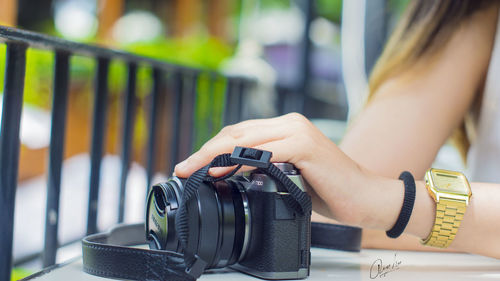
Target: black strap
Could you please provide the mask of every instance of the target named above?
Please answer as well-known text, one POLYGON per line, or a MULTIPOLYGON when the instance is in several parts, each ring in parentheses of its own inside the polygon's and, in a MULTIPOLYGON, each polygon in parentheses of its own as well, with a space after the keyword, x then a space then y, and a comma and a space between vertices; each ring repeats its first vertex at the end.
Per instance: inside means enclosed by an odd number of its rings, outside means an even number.
POLYGON ((191 281, 196 279, 185 272, 186 266, 183 255, 175 252, 143 249, 130 247, 130 246, 147 244, 145 236, 145 226, 142 224, 124 225, 120 225, 106 233, 95 234, 86 237, 82 240, 83 270, 88 273, 94 275, 109 278, 115 278, 135 280, 177 280, 182 281, 187 280, 191 281))
POLYGON ((400 174, 399 179, 403 181, 405 190, 404 195, 404 199, 402 207, 399 215, 394 225, 390 230, 386 231, 386 235, 391 238, 398 238, 404 231, 410 219, 413 210, 415 199, 416 190, 414 178, 410 172, 405 171, 400 174))
POLYGON ((312 222, 311 225, 311 245, 312 247, 329 249, 355 252, 359 252, 361 247, 362 230, 361 228, 343 225, 312 222))
MULTIPOLYGON (((137 248, 131 246, 148 244, 145 237, 145 226, 142 224, 120 225, 105 233, 96 234, 85 237, 82 241, 83 263, 83 270, 90 274, 102 277, 135 280, 171 280, 175 281, 196 280, 185 272, 186 266, 183 255, 175 252, 137 248)), ((349 251, 359 251, 361 242, 361 229, 354 227, 313 222, 311 226, 311 243, 312 247, 349 251)))

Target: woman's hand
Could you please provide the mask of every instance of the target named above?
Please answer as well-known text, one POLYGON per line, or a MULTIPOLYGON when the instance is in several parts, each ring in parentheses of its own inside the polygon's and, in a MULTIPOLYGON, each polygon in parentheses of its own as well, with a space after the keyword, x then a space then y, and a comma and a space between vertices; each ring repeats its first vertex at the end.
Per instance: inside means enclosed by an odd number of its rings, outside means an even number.
MULTIPOLYGON (((275 118, 245 121, 240 123, 223 128, 215 137, 210 140, 197 152, 175 167, 175 174, 180 177, 187 177, 198 169, 207 164, 217 155, 232 152, 235 146, 252 147, 273 152, 272 162, 288 162, 295 165, 312 188, 308 192, 312 198, 315 211, 344 223, 354 225, 362 225, 373 224, 373 201, 376 184, 376 178, 360 167, 346 155, 308 120, 303 115, 293 113, 275 118)), ((228 168, 216 168, 211 171, 212 176, 220 176, 228 172, 228 168)))

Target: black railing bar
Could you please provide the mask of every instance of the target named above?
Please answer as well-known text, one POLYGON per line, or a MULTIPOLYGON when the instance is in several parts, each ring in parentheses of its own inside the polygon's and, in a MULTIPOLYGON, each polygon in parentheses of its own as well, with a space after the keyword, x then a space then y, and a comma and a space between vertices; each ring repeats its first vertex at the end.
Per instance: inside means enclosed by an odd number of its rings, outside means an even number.
POLYGON ((51 135, 49 150, 49 163, 48 172, 47 195, 45 223, 45 230, 43 262, 43 268, 55 264, 57 248, 58 248, 58 231, 59 211, 60 193, 61 173, 63 157, 67 104, 69 88, 69 73, 70 69, 69 58, 69 54, 65 52, 56 52, 55 57, 53 93, 52 102, 51 135))
POLYGON ((233 99, 233 94, 232 96, 233 90, 233 80, 228 78, 227 80, 226 78, 226 83, 224 96, 223 113, 223 125, 226 126, 231 124, 232 122, 231 106, 233 99))
POLYGON ((146 166, 147 176, 147 189, 151 185, 153 176, 156 171, 155 169, 156 167, 155 163, 156 159, 157 137, 157 126, 159 106, 160 100, 160 96, 162 89, 162 78, 163 73, 160 69, 154 68, 153 71, 153 81, 152 94, 150 114, 149 121, 149 129, 146 166))
POLYGON ((240 111, 239 107, 241 103, 240 102, 242 98, 239 89, 241 82, 239 79, 234 79, 231 84, 231 92, 229 93, 230 97, 230 102, 227 109, 229 113, 230 118, 229 119, 229 124, 234 124, 239 122, 240 111))
POLYGON ((179 158, 179 143, 181 135, 180 130, 180 119, 182 104, 182 97, 181 97, 183 90, 183 76, 179 73, 174 73, 170 75, 170 93, 173 95, 172 98, 170 110, 171 110, 171 129, 169 130, 171 134, 170 149, 170 168, 169 166, 170 171, 167 171, 167 175, 170 175, 174 170, 175 165, 178 163, 179 158))
POLYGON ((109 58, 98 58, 97 69, 95 79, 95 92, 93 114, 92 134, 90 158, 90 171, 88 207, 87 228, 87 234, 92 234, 97 232, 97 221, 98 201, 100 181, 100 171, 105 141, 105 130, 107 106, 108 85, 109 63, 109 58))
POLYGON ((74 54, 113 59, 119 58, 128 62, 142 62, 159 69, 166 71, 178 71, 186 73, 210 72, 216 75, 222 75, 214 71, 200 67, 196 68, 169 63, 152 58, 133 54, 128 52, 118 50, 105 47, 74 42, 59 38, 38 33, 5 26, 0 26, 0 41, 9 42, 9 41, 23 43, 33 47, 55 51, 56 50, 69 52, 74 54))
POLYGON ((245 81, 239 79, 237 85, 237 98, 238 96, 237 103, 237 122, 240 122, 244 120, 243 109, 244 111, 244 104, 243 104, 245 100, 246 86, 245 81))
POLYGON ((215 111, 214 107, 215 95, 215 89, 218 77, 214 75, 208 74, 209 80, 209 86, 207 94, 209 95, 208 114, 208 118, 206 118, 206 128, 208 133, 208 137, 211 137, 214 132, 216 126, 215 123, 214 115, 215 111))
POLYGON ((15 44, 9 43, 7 47, 2 113, 0 137, 0 223, 1 227, 0 236, 0 280, 10 280, 11 267, 12 263, 12 247, 14 223, 15 197, 17 186, 20 140, 19 136, 25 77, 26 59, 26 45, 22 44, 15 44))
POLYGON ((132 144, 132 138, 135 120, 136 94, 136 84, 137 64, 133 63, 128 63, 128 75, 125 101, 122 118, 123 122, 121 152, 121 163, 120 186, 118 217, 118 222, 120 223, 124 221, 124 216, 126 192, 126 184, 129 167, 132 144))
POLYGON ((225 92, 224 117, 224 125, 228 125, 240 122, 243 118, 242 111, 244 106, 243 103, 245 99, 244 94, 247 89, 256 85, 257 81, 252 78, 228 75, 226 76, 227 82, 225 92))
POLYGON ((187 123, 190 129, 188 132, 188 136, 187 138, 189 147, 188 148, 188 155, 184 155, 183 159, 186 158, 194 152, 195 146, 195 141, 197 136, 196 119, 197 98, 198 86, 198 81, 199 75, 193 75, 189 78, 191 79, 190 88, 188 89, 188 93, 190 101, 189 105, 188 112, 189 119, 187 123))

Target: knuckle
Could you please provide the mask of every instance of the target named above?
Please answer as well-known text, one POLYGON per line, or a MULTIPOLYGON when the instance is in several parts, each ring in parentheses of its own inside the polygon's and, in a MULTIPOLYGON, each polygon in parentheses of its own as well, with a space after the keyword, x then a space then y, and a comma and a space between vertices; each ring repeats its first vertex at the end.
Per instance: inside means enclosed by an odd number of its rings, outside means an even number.
POLYGON ((307 120, 307 118, 301 114, 296 112, 292 112, 292 113, 287 114, 287 118, 288 116, 289 120, 299 122, 306 122, 307 120))
POLYGON ((311 124, 309 120, 304 116, 298 113, 292 113, 290 123, 293 124, 293 128, 295 129, 298 134, 303 134, 309 132, 310 132, 311 126, 311 124))
POLYGON ((219 134, 224 135, 228 134, 230 130, 231 132, 232 128, 235 125, 229 125, 224 127, 220 130, 219 134))
POLYGON ((289 116, 289 122, 293 124, 293 127, 302 132, 305 131, 309 130, 311 125, 310 121, 303 115, 299 113, 290 113, 289 116))
POLYGON ((238 139, 242 137, 244 133, 244 132, 240 127, 240 126, 235 125, 232 125, 228 126, 223 129, 224 131, 224 136, 227 137, 234 139, 238 139))

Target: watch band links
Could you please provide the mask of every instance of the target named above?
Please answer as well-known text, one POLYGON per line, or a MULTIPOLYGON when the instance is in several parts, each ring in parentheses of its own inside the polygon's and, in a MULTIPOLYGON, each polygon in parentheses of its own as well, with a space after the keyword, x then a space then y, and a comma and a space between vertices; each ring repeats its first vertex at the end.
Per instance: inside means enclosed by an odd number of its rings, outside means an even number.
POLYGON ((421 241, 423 245, 442 248, 447 248, 454 239, 464 216, 466 208, 466 202, 444 198, 440 198, 440 199, 436 206, 436 216, 435 223, 431 232, 427 239, 421 241))

